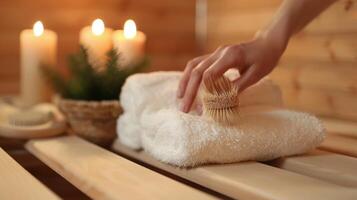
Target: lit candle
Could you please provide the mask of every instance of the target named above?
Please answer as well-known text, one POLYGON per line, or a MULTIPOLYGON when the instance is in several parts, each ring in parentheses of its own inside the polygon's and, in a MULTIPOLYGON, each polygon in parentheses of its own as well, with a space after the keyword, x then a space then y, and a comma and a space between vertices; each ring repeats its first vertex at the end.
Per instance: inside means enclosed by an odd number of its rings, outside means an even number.
POLYGON ((51 90, 46 83, 46 79, 43 75, 41 68, 42 65, 47 66, 53 66, 56 64, 57 42, 57 34, 53 31, 49 30, 45 30, 41 21, 37 21, 34 25, 32 30, 30 29, 23 30, 20 35, 21 68, 21 98, 25 106, 29 107, 41 102, 49 101, 51 97, 51 90))
POLYGON ((103 69, 105 65, 106 59, 106 54, 112 47, 112 29, 106 28, 103 21, 101 19, 97 19, 95 20, 94 20, 91 26, 87 26, 82 29, 80 33, 80 42, 88 51, 89 61, 95 69, 99 70, 99 71, 103 69))
POLYGON ((120 55, 121 62, 125 65, 126 64, 131 64, 140 61, 143 57, 145 52, 144 51, 146 39, 146 35, 142 32, 136 30, 136 25, 134 21, 130 19, 125 22, 124 26, 124 30, 118 30, 113 33, 113 45, 120 55))

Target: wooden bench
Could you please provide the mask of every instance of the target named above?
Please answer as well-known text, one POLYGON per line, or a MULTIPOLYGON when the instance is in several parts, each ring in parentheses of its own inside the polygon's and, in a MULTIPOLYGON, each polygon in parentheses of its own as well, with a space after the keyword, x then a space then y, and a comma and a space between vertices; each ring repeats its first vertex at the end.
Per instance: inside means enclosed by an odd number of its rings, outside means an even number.
POLYGON ((209 195, 171 179, 149 169, 143 167, 75 136, 66 136, 52 139, 34 140, 26 144, 27 149, 45 163, 93 199, 193 199, 213 199, 209 195))
POLYGON ((0 148, 0 199, 5 200, 9 199, 10 200, 14 199, 19 200, 42 200, 40 199, 49 200, 61 199, 51 191, 45 186, 41 183, 23 168, 7 154, 4 150, 0 148))
POLYGON ((353 157, 357 157, 357 139, 355 138, 350 137, 342 135, 329 134, 322 144, 321 144, 320 148, 323 149, 330 151, 336 152, 342 154, 348 155, 353 157))
POLYGON ((347 156, 329 152, 319 150, 315 150, 311 152, 304 155, 278 159, 269 163, 272 165, 283 169, 301 174, 323 180, 337 184, 343 186, 352 187, 357 188, 357 159, 347 156))
MULTIPOLYGON (((172 173, 227 195, 233 198, 246 199, 337 199, 356 199, 357 190, 348 188, 306 176, 300 174, 294 173, 261 163, 255 162, 247 162, 234 164, 218 165, 211 165, 190 169, 180 169, 162 163, 154 159, 143 152, 136 152, 118 143, 115 143, 115 149, 121 153, 128 155, 136 159, 150 164, 156 167, 172 173)), ((295 172, 318 170, 324 170, 319 163, 314 166, 309 165, 309 163, 319 162, 312 157, 305 162, 298 158, 288 158, 286 162, 295 167, 299 167, 294 162, 300 163, 300 170, 295 170, 295 172)), ((326 166, 325 169, 332 170, 342 169, 337 166, 326 166)), ((357 160, 354 159, 353 166, 348 166, 357 168, 357 160)), ((348 159, 340 158, 347 165, 348 159)), ((327 159, 327 162, 333 163, 333 159, 327 159)), ((333 182, 341 181, 338 177, 333 182)), ((356 171, 350 173, 356 175, 356 171)), ((326 181, 330 178, 324 178, 326 181)))
POLYGON ((330 128, 334 134, 329 133, 326 139, 319 148, 304 155, 282 158, 263 163, 257 162, 248 162, 220 165, 209 165, 188 169, 177 168, 160 162, 143 152, 130 149, 117 142, 113 146, 118 155, 75 136, 68 136, 46 139, 30 140, 25 146, 30 152, 88 196, 94 199, 218 199, 226 198, 239 199, 325 199, 357 199, 357 162, 356 153, 357 139, 354 135, 356 131, 353 123, 341 123, 332 120, 327 127, 330 133, 330 128))
POLYGON ((323 120, 325 126, 329 133, 327 137, 321 145, 320 148, 325 150, 339 153, 354 157, 357 157, 357 123, 351 122, 346 122, 341 120, 331 119, 327 119, 323 120))

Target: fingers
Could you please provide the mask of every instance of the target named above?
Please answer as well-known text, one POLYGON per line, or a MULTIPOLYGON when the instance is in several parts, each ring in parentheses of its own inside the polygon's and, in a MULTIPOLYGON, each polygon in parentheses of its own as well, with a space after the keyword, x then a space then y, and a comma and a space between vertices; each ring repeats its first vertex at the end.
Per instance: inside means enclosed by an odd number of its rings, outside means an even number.
POLYGON ((264 75, 261 71, 259 65, 253 64, 252 66, 247 69, 245 73, 240 76, 239 78, 234 81, 240 93, 244 91, 245 89, 259 81, 264 75))
POLYGON ((240 68, 239 66, 244 66, 244 56, 243 51, 240 45, 233 46, 223 47, 218 48, 215 52, 203 60, 193 69, 191 69, 190 73, 184 79, 182 82, 182 91, 183 98, 181 106, 181 111, 185 112, 189 112, 189 111, 196 96, 201 82, 203 77, 205 81, 213 80, 218 77, 223 75, 229 68, 235 67, 240 68))
POLYGON ((203 55, 205 56, 202 56, 192 60, 193 61, 188 62, 186 66, 181 79, 179 83, 179 86, 177 92, 177 96, 178 98, 182 98, 183 97, 191 74, 193 69, 203 60, 207 57, 209 56, 207 55, 203 55))
POLYGON ((240 70, 244 65, 245 61, 243 52, 238 45, 237 47, 229 48, 228 47, 222 55, 222 56, 217 59, 204 73, 203 77, 204 81, 209 81, 214 80, 219 77, 223 75, 228 69, 236 67, 240 70))
POLYGON ((227 71, 230 67, 230 66, 227 61, 224 57, 220 57, 203 73, 203 82, 205 83, 213 81, 218 77, 223 75, 225 71, 227 71))
POLYGON ((202 76, 205 70, 214 62, 215 58, 215 54, 212 54, 207 58, 200 63, 196 68, 192 70, 190 77, 189 75, 189 80, 186 86, 185 92, 181 103, 181 111, 185 112, 189 112, 190 109, 195 98, 202 79, 202 76))

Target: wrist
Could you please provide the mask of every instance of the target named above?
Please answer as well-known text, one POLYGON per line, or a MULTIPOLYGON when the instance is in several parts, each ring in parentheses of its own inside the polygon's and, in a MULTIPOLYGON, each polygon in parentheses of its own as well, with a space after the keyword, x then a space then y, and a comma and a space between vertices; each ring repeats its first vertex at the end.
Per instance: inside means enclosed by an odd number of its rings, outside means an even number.
POLYGON ((287 25, 284 25, 287 23, 282 22, 280 23, 273 23, 267 27, 261 30, 256 36, 262 39, 268 43, 276 48, 276 50, 284 51, 290 39, 291 35, 289 29, 287 25))
POLYGON ((271 23, 265 29, 267 37, 271 38, 269 39, 274 39, 278 42, 279 42, 281 46, 286 47, 290 39, 293 34, 293 31, 291 25, 292 24, 289 15, 285 14, 282 11, 282 13, 275 16, 271 23))

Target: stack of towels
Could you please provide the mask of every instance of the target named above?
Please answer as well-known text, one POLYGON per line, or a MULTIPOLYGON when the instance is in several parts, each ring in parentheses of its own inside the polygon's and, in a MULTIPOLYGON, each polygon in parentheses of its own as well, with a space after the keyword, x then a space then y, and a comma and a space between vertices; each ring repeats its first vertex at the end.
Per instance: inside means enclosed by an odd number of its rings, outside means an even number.
POLYGON ((125 113, 119 117, 117 124, 117 131, 120 143, 137 150, 142 149, 160 161, 178 166, 189 167, 207 163, 228 163, 251 160, 264 161, 280 157, 304 153, 314 148, 323 141, 325 131, 320 121, 315 117, 305 113, 288 110, 282 107, 282 99, 280 89, 269 80, 265 79, 244 91, 240 96, 240 105, 239 120, 232 126, 221 125, 206 117, 200 115, 193 110, 189 113, 183 113, 178 108, 180 103, 176 96, 176 90, 182 72, 154 72, 143 74, 137 74, 128 78, 122 89, 120 100, 125 113))

